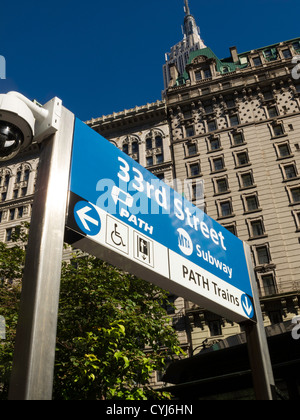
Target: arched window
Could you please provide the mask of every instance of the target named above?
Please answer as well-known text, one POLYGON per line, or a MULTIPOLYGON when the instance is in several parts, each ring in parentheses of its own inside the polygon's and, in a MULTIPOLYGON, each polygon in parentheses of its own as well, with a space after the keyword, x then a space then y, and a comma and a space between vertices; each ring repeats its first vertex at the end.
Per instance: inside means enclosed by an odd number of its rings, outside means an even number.
POLYGON ((156 136, 155 139, 156 148, 161 148, 163 145, 163 140, 161 136, 156 136))
POLYGON ((20 165, 17 169, 14 187, 13 194, 13 198, 15 199, 19 197, 23 197, 27 195, 28 193, 29 181, 31 170, 31 169, 30 165, 25 163, 25 164, 20 165))
POLYGON ((4 169, 0 171, 0 202, 2 202, 6 200, 10 181, 11 177, 11 173, 10 170, 6 169, 4 169))
POLYGON ((139 148, 140 140, 138 136, 127 136, 124 140, 122 146, 122 151, 132 157, 132 158, 138 162, 139 160, 139 148))
POLYGON ((146 149, 148 150, 152 149, 152 138, 147 138, 146 141, 146 149))

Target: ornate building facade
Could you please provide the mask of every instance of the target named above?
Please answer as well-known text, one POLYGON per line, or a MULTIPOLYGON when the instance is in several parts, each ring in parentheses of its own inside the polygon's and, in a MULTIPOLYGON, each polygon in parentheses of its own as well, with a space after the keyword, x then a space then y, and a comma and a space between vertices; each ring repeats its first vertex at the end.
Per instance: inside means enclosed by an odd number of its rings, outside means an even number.
MULTIPOLYGON (((204 182, 204 208, 205 212, 251 246, 264 320, 266 326, 290 320, 299 313, 300 297, 300 80, 295 72, 292 57, 300 54, 300 38, 241 53, 231 46, 229 58, 220 59, 202 41, 194 18, 190 12, 189 4, 185 0, 184 39, 172 48, 163 67, 165 87, 163 99, 153 103, 87 121, 87 124, 152 172, 159 178, 171 183, 175 179, 184 183, 187 179, 192 187, 200 180, 204 182)), ((21 222, 30 220, 39 156, 38 146, 33 146, 15 161, 0 165, 0 241, 10 242, 12 232, 21 222)), ((173 323, 184 349, 190 356, 196 354, 205 346, 241 332, 240 326, 178 297, 170 296, 177 308, 173 313, 173 323)), ((199 205, 191 187, 189 198, 195 205, 199 205)))

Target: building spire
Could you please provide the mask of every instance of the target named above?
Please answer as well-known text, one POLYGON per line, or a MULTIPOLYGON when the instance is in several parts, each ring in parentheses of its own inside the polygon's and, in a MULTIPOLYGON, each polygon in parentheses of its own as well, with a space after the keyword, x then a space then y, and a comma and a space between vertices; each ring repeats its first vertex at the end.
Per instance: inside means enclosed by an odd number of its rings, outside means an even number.
POLYGON ((185 0, 185 3, 184 10, 186 14, 186 16, 190 15, 190 11, 189 7, 188 0, 185 0))
POLYGON ((171 52, 166 54, 165 63, 163 67, 164 77, 164 86, 166 91, 170 83, 175 83, 174 76, 171 75, 171 70, 175 65, 178 76, 182 76, 184 72, 189 59, 190 53, 199 50, 206 48, 206 47, 200 35, 200 31, 198 27, 195 19, 193 15, 191 14, 188 0, 184 0, 184 9, 185 13, 183 29, 183 33, 184 37, 182 41, 181 41, 171 48, 171 52))

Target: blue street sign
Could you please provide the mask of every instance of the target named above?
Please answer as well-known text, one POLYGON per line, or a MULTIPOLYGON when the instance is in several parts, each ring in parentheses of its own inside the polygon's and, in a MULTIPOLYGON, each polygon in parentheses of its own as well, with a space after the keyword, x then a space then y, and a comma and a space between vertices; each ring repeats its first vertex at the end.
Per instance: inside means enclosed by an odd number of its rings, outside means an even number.
MULTIPOLYGON (((73 231, 84 234, 88 238, 99 244, 99 254, 102 258, 112 253, 104 253, 103 248, 114 249, 123 268, 121 255, 134 263, 145 266, 145 271, 152 270, 160 276, 172 281, 176 290, 182 292, 187 288, 190 296, 195 300, 196 296, 202 297, 201 303, 205 304, 208 309, 227 315, 231 315, 240 321, 247 319, 252 319, 255 315, 251 301, 253 297, 245 255, 243 242, 159 179, 81 121, 76 118, 74 134, 70 184, 70 206, 67 227, 73 231), (123 248, 120 241, 111 241, 117 232, 123 239, 123 248)), ((76 237, 71 241, 79 246, 80 239, 76 237)), ((93 243, 93 253, 97 252, 93 243)))

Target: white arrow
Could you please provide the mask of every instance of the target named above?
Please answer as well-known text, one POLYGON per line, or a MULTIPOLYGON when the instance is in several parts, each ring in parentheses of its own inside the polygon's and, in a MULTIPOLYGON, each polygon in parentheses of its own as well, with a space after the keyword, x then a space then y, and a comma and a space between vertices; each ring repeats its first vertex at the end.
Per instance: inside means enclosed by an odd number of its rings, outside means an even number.
POLYGON ((245 302, 242 302, 244 309, 247 315, 250 316, 251 313, 253 309, 251 303, 249 304, 247 297, 245 297, 245 302))
POLYGON ((90 207, 87 206, 77 211, 77 214, 80 219, 81 222, 86 230, 90 231, 91 230, 88 225, 87 222, 87 221, 97 226, 99 225, 99 222, 86 214, 87 213, 92 210, 90 207))

